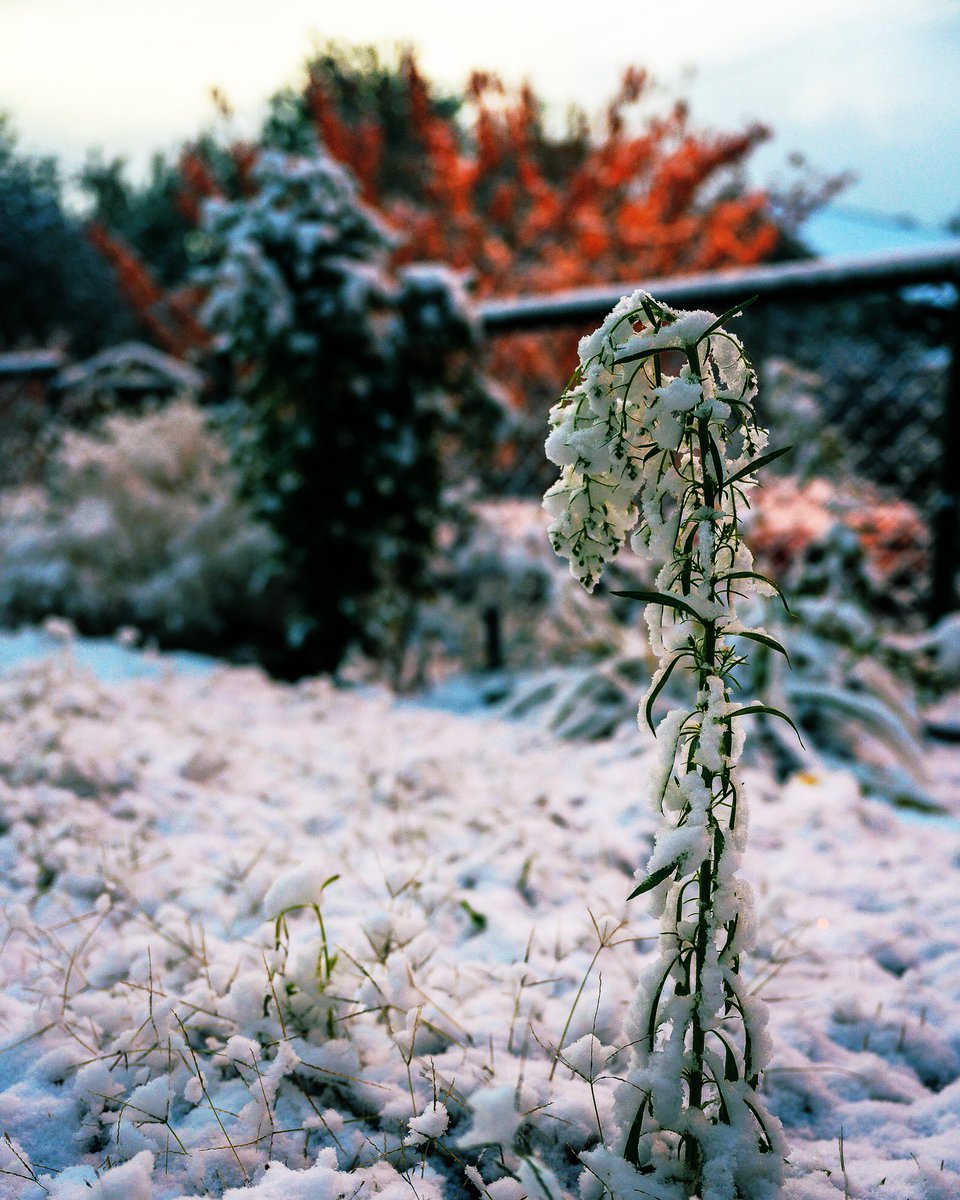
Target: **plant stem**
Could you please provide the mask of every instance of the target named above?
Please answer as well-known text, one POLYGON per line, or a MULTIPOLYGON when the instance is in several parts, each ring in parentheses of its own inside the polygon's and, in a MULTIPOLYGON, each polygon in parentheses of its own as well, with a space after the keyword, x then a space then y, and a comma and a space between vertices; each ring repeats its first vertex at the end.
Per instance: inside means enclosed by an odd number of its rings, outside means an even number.
MULTIPOLYGON (((694 942, 694 968, 695 982, 691 1020, 691 1066, 688 1083, 688 1103, 691 1110, 702 1110, 704 1099, 704 1083, 705 1032, 701 1011, 703 979, 709 935, 709 918, 713 901, 713 884, 717 865, 711 853, 701 862, 698 873, 697 912, 694 942)), ((716 500, 714 483, 708 471, 708 441, 710 436, 707 419, 701 417, 697 423, 700 481, 704 506, 712 509, 716 500)), ((708 678, 715 673, 717 628, 715 619, 703 621, 704 637, 699 679, 701 689, 706 688, 708 678)), ((685 1140, 685 1156, 695 1190, 700 1191, 702 1168, 702 1150, 696 1138, 690 1137, 685 1140)), ((715 550, 712 548, 706 567, 710 601, 716 597, 716 579, 715 550)), ((696 349, 691 347, 687 352, 692 376, 701 379, 700 366, 696 349)), ((700 772, 706 789, 712 798, 714 773, 703 766, 700 772)), ((712 802, 707 813, 707 824, 712 827, 715 823, 712 802)), ((722 848, 717 847, 717 858, 722 848)))

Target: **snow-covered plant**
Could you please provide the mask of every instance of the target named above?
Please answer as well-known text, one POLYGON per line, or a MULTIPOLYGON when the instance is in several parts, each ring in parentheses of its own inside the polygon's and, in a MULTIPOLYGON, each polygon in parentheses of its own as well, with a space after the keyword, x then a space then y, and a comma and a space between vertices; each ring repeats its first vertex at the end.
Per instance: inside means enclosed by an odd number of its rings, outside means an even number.
POLYGON ((758 469, 784 451, 766 452, 767 435, 754 418, 755 373, 738 339, 723 327, 737 313, 677 312, 639 291, 621 300, 596 332, 580 341, 578 369, 553 411, 546 453, 563 471, 545 497, 551 542, 589 592, 630 534, 632 548, 658 568, 654 590, 620 593, 647 602, 645 617, 659 665, 640 710, 653 729, 653 705, 679 665, 696 687, 691 707, 671 710, 655 729, 661 756, 648 782, 650 802, 662 818, 653 852, 630 898, 646 893, 661 926, 658 957, 643 976, 627 1027, 634 1058, 617 1098, 617 1143, 584 1156, 594 1181, 617 1196, 700 1197, 705 1200, 773 1197, 779 1184, 785 1147, 779 1124, 766 1110, 757 1088, 770 1051, 763 1006, 743 985, 739 966, 755 935, 750 887, 737 875, 747 828, 746 802, 736 768, 743 749, 742 717, 752 713, 784 715, 764 704, 733 700, 745 640, 783 649, 761 629, 745 629, 734 608, 738 595, 777 592, 756 570, 741 536, 741 516, 758 469))
POLYGON ((39 621, 52 614, 67 617, 86 633, 109 634, 127 624, 166 644, 221 652, 271 641, 282 624, 282 598, 271 587, 263 565, 276 548, 270 530, 238 502, 227 448, 200 408, 182 399, 159 411, 139 416, 113 415, 93 431, 68 431, 50 460, 42 486, 13 488, 0 495, 0 619, 6 624, 39 621))
POLYGON ((202 315, 223 358, 230 389, 237 398, 228 427, 245 494, 282 544, 277 566, 299 608, 289 629, 288 668, 294 675, 335 669, 352 644, 381 659, 400 653, 411 631, 414 601, 430 588, 430 558, 438 522, 445 509, 451 455, 461 456, 452 473, 470 476, 463 454, 479 452, 500 411, 473 366, 479 333, 456 275, 439 266, 411 266, 390 275, 387 257, 397 238, 362 201, 350 174, 319 147, 299 157, 264 150, 253 165, 250 194, 239 200, 207 200, 196 244, 209 294, 202 315))

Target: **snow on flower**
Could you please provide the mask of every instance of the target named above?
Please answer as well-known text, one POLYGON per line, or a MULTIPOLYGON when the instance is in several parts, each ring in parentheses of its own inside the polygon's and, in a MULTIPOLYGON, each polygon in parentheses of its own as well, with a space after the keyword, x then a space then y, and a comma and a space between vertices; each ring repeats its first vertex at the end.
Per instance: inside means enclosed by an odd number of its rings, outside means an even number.
MULTIPOLYGON (((747 405, 756 391, 756 379, 737 339, 726 330, 714 330, 717 318, 708 312, 678 313, 656 302, 643 290, 622 298, 596 332, 579 343, 580 362, 571 384, 551 410, 546 455, 563 469, 559 480, 544 496, 544 507, 552 519, 547 531, 557 553, 569 559, 571 572, 588 590, 592 590, 606 562, 616 555, 639 520, 641 543, 633 547, 660 564, 670 555, 677 518, 671 514, 687 488, 684 471, 671 469, 667 459, 683 444, 681 418, 691 412, 717 422, 730 417, 730 402, 747 405), (711 369, 701 373, 684 361, 674 376, 662 373, 660 354, 673 351, 679 358, 699 349, 711 369)), ((766 433, 747 427, 727 466, 737 471, 766 446, 766 433)), ((752 485, 745 479, 743 492, 752 485)))

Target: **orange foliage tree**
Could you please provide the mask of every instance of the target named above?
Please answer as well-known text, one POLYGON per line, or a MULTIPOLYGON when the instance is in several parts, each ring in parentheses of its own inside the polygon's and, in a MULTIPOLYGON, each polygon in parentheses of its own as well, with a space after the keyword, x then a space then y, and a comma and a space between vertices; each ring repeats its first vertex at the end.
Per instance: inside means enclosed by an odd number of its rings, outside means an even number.
MULTIPOLYGON (((581 113, 573 115, 564 134, 549 132, 541 106, 529 85, 510 92, 494 74, 475 73, 469 82, 465 107, 458 114, 443 106, 408 51, 401 56, 393 87, 379 90, 362 110, 356 102, 360 70, 372 71, 369 60, 353 69, 337 55, 321 56, 311 64, 302 98, 306 116, 329 151, 355 172, 368 202, 377 206, 400 236, 395 260, 436 259, 469 273, 476 297, 549 292, 589 284, 642 281, 668 274, 755 263, 773 255, 782 239, 766 193, 744 186, 742 167, 769 130, 756 123, 736 133, 708 133, 694 129, 685 103, 675 102, 663 114, 648 110, 654 86, 646 71, 629 69, 595 130, 581 113)), ((500 336, 491 348, 491 373, 502 382, 515 407, 529 413, 537 440, 558 383, 573 363, 576 338, 571 332, 500 336)))
MULTIPOLYGON (((644 70, 629 69, 596 129, 581 112, 573 114, 564 132, 550 131, 541 104, 529 86, 509 91, 494 74, 474 73, 463 101, 441 95, 423 78, 412 52, 404 52, 395 64, 384 64, 373 51, 330 49, 309 63, 305 85, 275 97, 259 142, 297 151, 316 138, 357 176, 363 196, 397 233, 394 265, 423 260, 441 261, 468 273, 476 297, 555 291, 580 285, 625 281, 634 284, 661 275, 756 263, 774 254, 782 237, 766 194, 744 184, 743 165, 769 131, 757 123, 733 134, 695 130, 684 102, 675 102, 662 113, 653 109, 654 86, 644 70)), ((501 337, 491 349, 491 368, 517 406, 543 415, 575 347, 572 334, 554 333, 501 337)), ((244 142, 218 148, 209 140, 186 149, 180 160, 179 214, 195 221, 205 196, 241 194, 248 187, 253 148, 244 142)), ((101 232, 97 243, 119 266, 125 247, 112 254, 101 232)), ((152 302, 153 330, 162 340, 152 302)))
POLYGON ((734 134, 698 133, 692 129, 686 105, 677 101, 666 114, 636 119, 653 86, 644 71, 629 69, 607 110, 599 137, 592 137, 585 117, 575 115, 565 135, 551 135, 546 129, 541 106, 528 85, 511 94, 494 75, 475 73, 468 84, 467 124, 437 106, 412 54, 404 54, 399 65, 408 125, 404 136, 418 148, 416 168, 400 179, 387 169, 391 145, 384 123, 371 114, 351 120, 344 112, 342 80, 324 59, 314 69, 304 94, 318 134, 332 154, 355 171, 368 201, 379 207, 404 237, 396 252, 397 260, 438 259, 471 273, 478 296, 551 291, 583 284, 624 280, 761 261, 776 249, 781 233, 771 218, 767 194, 743 187, 738 170, 769 130, 758 124, 734 134))
POLYGON ((154 342, 175 356, 185 358, 207 345, 207 333, 195 315, 202 294, 198 289, 187 286, 165 290, 157 281, 153 273, 133 248, 98 221, 91 221, 87 228, 87 235, 93 246, 103 255, 113 268, 120 292, 154 342))

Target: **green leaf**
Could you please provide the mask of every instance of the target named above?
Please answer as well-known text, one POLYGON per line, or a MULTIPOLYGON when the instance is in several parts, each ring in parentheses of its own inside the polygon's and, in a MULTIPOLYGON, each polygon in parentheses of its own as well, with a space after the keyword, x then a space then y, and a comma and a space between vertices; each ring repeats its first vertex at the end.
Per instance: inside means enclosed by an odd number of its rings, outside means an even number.
POLYGON ((461 899, 458 906, 463 910, 470 920, 473 932, 478 933, 482 932, 487 928, 488 922, 486 915, 474 909, 466 899, 461 899))
POLYGON ((641 307, 649 323, 655 330, 659 330, 660 326, 657 318, 663 316, 663 312, 660 308, 655 314, 648 299, 641 300, 641 307))
POLYGON ((615 364, 621 364, 648 359, 655 356, 661 355, 665 350, 670 348, 659 347, 635 352, 635 353, 614 358, 615 364))
POLYGON ((677 862, 675 861, 661 868, 654 872, 632 891, 626 899, 631 900, 647 892, 655 887, 670 875, 677 868, 677 862))
POLYGON ((689 594, 691 582, 693 563, 693 545, 699 530, 699 524, 694 524, 686 538, 682 550, 684 561, 679 581, 684 595, 689 594))
POLYGON ((765 646, 783 655, 789 664, 790 663, 789 654, 779 641, 769 635, 755 631, 740 630, 734 635, 737 637, 747 638, 765 646))
POLYGON ((776 582, 757 572, 753 571, 733 571, 718 578, 718 583, 724 582, 735 579, 745 579, 750 578, 755 579, 773 588, 781 601, 788 614, 793 615, 790 609, 782 589, 776 582))
POLYGON ((727 310, 717 318, 713 324, 704 332, 698 340, 697 344, 707 338, 728 320, 739 315, 756 302, 759 297, 756 295, 746 301, 736 305, 727 310))
POLYGON ((724 480, 722 488, 736 482, 789 452, 794 447, 790 445, 760 456, 724 480))
POLYGON ((729 1082, 735 1082, 739 1080, 740 1076, 738 1063, 733 1049, 727 1040, 715 1030, 711 1031, 717 1036, 724 1046, 725 1054, 724 1081, 729 1082))
POLYGON ((679 953, 671 962, 664 973, 652 997, 647 1032, 647 1042, 650 1048, 653 1048, 656 1031, 659 1021, 659 1007, 661 995, 674 966, 680 957, 679 953))
POLYGON ((613 590, 610 594, 649 603, 656 603, 666 607, 671 607, 691 616, 702 624, 703 620, 691 605, 678 597, 671 594, 654 591, 638 590, 631 590, 627 591, 613 590))
POLYGON ((718 486, 722 491, 723 481, 723 461, 715 440, 712 435, 708 435, 708 446, 713 464, 715 476, 718 486))
POLYGON ((683 650, 671 660, 660 679, 649 695, 645 708, 645 718, 652 733, 656 736, 656 732, 652 720, 652 709, 655 702, 666 685, 676 665, 689 651, 683 650))
POLYGON ((649 1093, 643 1093, 640 1105, 634 1118, 624 1144, 623 1158, 642 1174, 652 1173, 655 1169, 654 1165, 646 1164, 641 1167, 639 1163, 639 1142, 642 1135, 643 1120, 646 1108, 649 1101, 649 1093))
MULTIPOLYGON (((744 1098, 744 1103, 750 1110, 764 1135, 766 1142, 761 1144, 760 1149, 762 1153, 773 1153, 773 1142, 762 1115, 756 1106, 748 1099, 744 1098)), ((756 1080, 748 1080, 748 1084, 755 1089, 756 1085, 756 1080)))
POLYGON ((797 727, 792 719, 782 711, 767 705, 758 703, 744 707, 730 714, 731 717, 755 714, 764 714, 774 716, 783 720, 790 725, 796 734, 801 745, 805 748, 802 738, 797 727))

